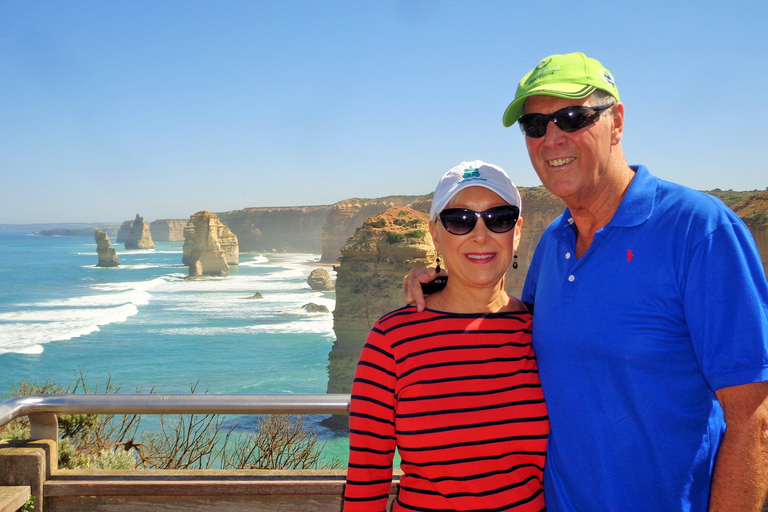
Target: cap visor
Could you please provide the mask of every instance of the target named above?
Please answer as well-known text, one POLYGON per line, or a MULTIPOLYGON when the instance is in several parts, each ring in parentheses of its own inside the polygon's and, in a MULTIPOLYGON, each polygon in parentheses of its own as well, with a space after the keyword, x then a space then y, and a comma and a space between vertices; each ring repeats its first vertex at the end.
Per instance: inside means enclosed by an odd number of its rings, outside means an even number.
POLYGON ((531 96, 543 95, 567 99, 582 99, 593 93, 597 88, 593 86, 585 86, 581 84, 577 84, 557 83, 558 84, 548 84, 532 89, 514 100, 508 107, 505 112, 503 118, 503 125, 506 127, 512 126, 523 114, 523 108, 525 100, 531 96))

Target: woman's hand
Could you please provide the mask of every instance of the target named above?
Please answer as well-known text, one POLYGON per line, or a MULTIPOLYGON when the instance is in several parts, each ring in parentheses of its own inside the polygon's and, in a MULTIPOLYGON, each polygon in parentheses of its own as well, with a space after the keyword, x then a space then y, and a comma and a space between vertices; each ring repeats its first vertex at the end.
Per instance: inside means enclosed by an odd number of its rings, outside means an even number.
POLYGON ((403 279, 403 299, 406 304, 412 304, 416 306, 418 312, 425 310, 425 301, 421 286, 422 283, 426 283, 434 279, 439 275, 448 275, 444 270, 439 274, 432 268, 412 268, 409 272, 403 279))

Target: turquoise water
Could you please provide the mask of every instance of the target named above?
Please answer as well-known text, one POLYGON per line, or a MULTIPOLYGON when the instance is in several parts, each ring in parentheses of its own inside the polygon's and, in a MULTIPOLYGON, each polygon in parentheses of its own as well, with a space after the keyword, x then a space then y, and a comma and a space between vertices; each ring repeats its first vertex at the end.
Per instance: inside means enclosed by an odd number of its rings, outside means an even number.
MULTIPOLYGON (((97 268, 96 244, 92 239, 76 237, 39 237, 20 232, 0 232, 0 397, 15 383, 24 379, 41 382, 50 377, 60 384, 75 383, 75 374, 82 370, 90 384, 103 386, 109 376, 124 394, 152 388, 158 393, 186 393, 197 382, 199 392, 206 390, 213 394, 326 393, 328 356, 334 339, 331 314, 307 314, 301 307, 310 301, 334 309, 335 293, 312 291, 305 282, 319 254, 241 254, 240 265, 231 268, 229 277, 185 280, 188 267, 181 265, 182 243, 157 243, 154 250, 126 251, 116 244, 121 266, 114 268, 97 268), (259 291, 264 299, 246 300, 259 291)), ((347 461, 347 436, 326 429, 318 423, 325 418, 312 415, 310 424, 316 428, 326 445, 327 456, 347 461)))

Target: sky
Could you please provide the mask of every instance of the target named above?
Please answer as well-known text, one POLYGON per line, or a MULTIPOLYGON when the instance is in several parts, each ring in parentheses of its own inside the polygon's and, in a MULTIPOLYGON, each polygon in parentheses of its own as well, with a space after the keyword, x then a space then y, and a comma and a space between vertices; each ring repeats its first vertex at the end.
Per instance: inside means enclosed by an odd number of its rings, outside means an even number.
POLYGON ((626 110, 623 147, 630 164, 645 164, 654 175, 698 189, 765 190, 768 186, 768 33, 766 0, 521 1, 389 0, 232 1, 224 0, 0 0, 0 224, 71 222, 122 222, 140 214, 147 220, 184 219, 201 210, 222 212, 251 207, 325 205, 345 199, 429 194, 444 172, 463 161, 479 159, 502 166, 518 186, 540 186, 526 153, 524 139, 517 126, 503 128, 502 115, 523 75, 547 55, 580 51, 601 61, 613 74, 626 110))

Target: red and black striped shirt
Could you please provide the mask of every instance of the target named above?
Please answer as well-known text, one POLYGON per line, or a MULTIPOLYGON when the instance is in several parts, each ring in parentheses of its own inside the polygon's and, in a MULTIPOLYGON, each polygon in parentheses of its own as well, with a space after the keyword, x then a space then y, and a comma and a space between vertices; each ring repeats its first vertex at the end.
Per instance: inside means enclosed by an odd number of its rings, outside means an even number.
POLYGON ((350 452, 344 511, 385 511, 392 475, 392 464, 396 446, 401 458, 400 491, 393 510, 437 511, 539 511, 544 510, 542 478, 549 424, 531 341, 531 314, 526 312, 455 314, 429 310, 419 313, 410 305, 385 315, 374 326, 361 353, 353 384, 350 414, 350 452))

